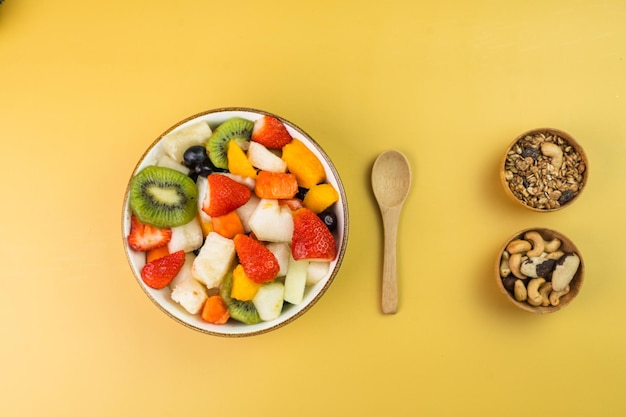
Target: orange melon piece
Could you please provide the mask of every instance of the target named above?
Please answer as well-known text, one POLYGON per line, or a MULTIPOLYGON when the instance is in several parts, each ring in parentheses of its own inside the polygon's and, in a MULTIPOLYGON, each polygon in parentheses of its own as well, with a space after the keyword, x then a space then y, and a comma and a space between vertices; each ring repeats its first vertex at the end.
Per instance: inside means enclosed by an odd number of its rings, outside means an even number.
POLYGON ((169 255, 169 250, 167 245, 164 246, 146 251, 146 263, 150 263, 152 261, 166 256, 169 255))
POLYGON ((270 199, 291 199, 298 193, 298 183, 295 175, 290 173, 259 171, 255 185, 255 193, 259 198, 270 199))
POLYGON ((326 180, 326 174, 323 166, 321 162, 314 153, 310 150, 300 141, 294 138, 291 142, 282 148, 282 159, 286 162, 288 170, 295 175, 298 183, 301 187, 310 189, 312 187, 326 180))
POLYGON ((234 238, 237 234, 241 234, 245 233, 243 225, 239 216, 236 211, 232 211, 225 215, 221 216, 217 216, 212 218, 212 227, 213 231, 217 233, 226 238, 230 239, 234 238))
POLYGON ((229 143, 227 153, 228 169, 232 174, 244 176, 245 177, 256 178, 257 174, 255 169, 248 159, 245 153, 235 140, 231 140, 229 143))
POLYGON ((226 304, 220 295, 213 295, 208 297, 203 307, 201 314, 202 319, 210 323, 217 324, 225 324, 229 319, 231 317, 226 304))

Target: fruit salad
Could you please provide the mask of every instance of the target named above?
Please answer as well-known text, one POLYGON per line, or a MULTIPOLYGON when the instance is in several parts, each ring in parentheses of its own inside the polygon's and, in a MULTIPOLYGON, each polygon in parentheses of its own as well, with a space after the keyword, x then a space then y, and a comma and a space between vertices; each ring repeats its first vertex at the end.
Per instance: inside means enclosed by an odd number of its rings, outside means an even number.
POLYGON ((338 256, 338 218, 339 190, 327 177, 326 169, 316 154, 299 139, 292 136, 283 122, 272 115, 259 114, 252 120, 245 117, 233 116, 213 127, 205 120, 191 122, 163 136, 157 153, 149 164, 138 170, 129 183, 128 198, 130 225, 126 239, 130 251, 146 259, 140 269, 141 281, 152 290, 164 292, 188 314, 214 325, 229 323, 256 324, 278 319, 287 305, 301 305, 307 290, 329 276, 332 264, 338 256))

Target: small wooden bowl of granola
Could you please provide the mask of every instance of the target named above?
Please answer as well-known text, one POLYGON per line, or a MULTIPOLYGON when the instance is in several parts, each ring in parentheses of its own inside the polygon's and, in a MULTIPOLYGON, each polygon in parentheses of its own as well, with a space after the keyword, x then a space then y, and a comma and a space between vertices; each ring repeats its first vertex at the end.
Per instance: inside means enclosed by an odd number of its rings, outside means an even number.
POLYGON ((559 210, 570 205, 579 197, 587 182, 588 172, 588 159, 582 147, 572 136, 563 131, 551 128, 540 128, 527 131, 515 138, 508 148, 500 164, 500 177, 506 194, 515 201, 527 208, 540 212, 549 212, 559 210))
POLYGON ((528 312, 540 314, 556 312, 568 305, 579 293, 584 280, 585 272, 585 267, 581 253, 572 240, 558 231, 545 228, 528 228, 518 232, 508 238, 499 251, 495 266, 495 274, 497 285, 501 292, 516 307, 528 312))

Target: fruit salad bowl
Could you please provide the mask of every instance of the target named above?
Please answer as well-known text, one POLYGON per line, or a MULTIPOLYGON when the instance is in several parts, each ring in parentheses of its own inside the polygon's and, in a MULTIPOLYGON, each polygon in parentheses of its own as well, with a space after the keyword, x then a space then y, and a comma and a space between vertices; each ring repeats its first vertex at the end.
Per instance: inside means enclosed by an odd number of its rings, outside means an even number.
POLYGON ((150 145, 133 170, 124 196, 122 218, 123 245, 132 273, 143 291, 165 314, 185 326, 207 334, 229 337, 258 335, 282 327, 304 314, 324 295, 338 274, 346 248, 348 236, 348 208, 344 189, 336 168, 319 144, 300 128, 281 117, 261 110, 234 107, 210 110, 191 116, 169 128, 150 145))

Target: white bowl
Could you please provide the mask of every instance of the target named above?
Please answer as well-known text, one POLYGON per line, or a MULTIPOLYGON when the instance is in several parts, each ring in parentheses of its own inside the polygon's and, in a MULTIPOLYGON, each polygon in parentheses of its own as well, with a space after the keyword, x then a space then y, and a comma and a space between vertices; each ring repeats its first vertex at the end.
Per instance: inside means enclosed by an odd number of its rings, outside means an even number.
POLYGON ((297 126, 281 117, 261 110, 234 107, 210 110, 194 115, 179 122, 167 130, 154 141, 140 159, 129 179, 136 175, 140 170, 149 165, 154 165, 157 159, 163 153, 160 141, 165 135, 199 121, 206 121, 213 129, 223 122, 233 117, 241 117, 252 121, 264 115, 270 115, 282 121, 291 135, 302 142, 318 157, 325 169, 328 182, 332 184, 339 193, 339 199, 333 207, 337 218, 337 227, 334 233, 337 247, 337 255, 330 265, 329 273, 316 284, 306 289, 302 303, 294 305, 285 302, 280 318, 251 325, 236 322, 232 319, 224 324, 211 324, 201 319, 200 314, 192 315, 171 299, 169 287, 159 290, 148 287, 141 278, 141 270, 145 262, 145 254, 129 247, 126 238, 130 230, 129 187, 127 186, 124 198, 122 220, 122 233, 125 252, 134 277, 147 296, 168 316, 182 324, 198 331, 214 335, 234 337, 257 335, 279 328, 301 316, 317 302, 329 288, 338 273, 347 246, 348 230, 348 209, 346 195, 338 173, 330 159, 315 140, 297 126))

